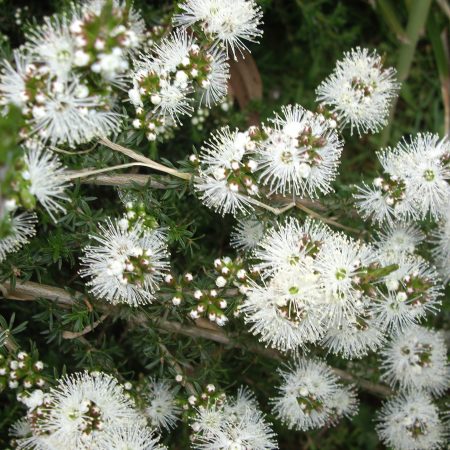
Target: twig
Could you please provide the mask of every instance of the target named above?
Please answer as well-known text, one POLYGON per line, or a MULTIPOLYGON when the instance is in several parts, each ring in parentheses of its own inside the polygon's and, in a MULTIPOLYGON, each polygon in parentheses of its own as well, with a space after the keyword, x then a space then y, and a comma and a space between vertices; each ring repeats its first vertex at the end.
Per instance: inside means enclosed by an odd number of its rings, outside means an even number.
POLYGON ((135 174, 125 173, 127 174, 107 175, 102 175, 96 176, 92 178, 86 179, 81 179, 81 183, 86 184, 91 184, 105 186, 129 186, 134 184, 143 185, 149 184, 149 187, 157 189, 167 189, 168 185, 156 180, 150 175, 139 174, 135 174))
MULTIPOLYGON (((284 356, 275 350, 262 347, 258 345, 245 345, 235 341, 222 330, 211 330, 160 319, 161 320, 154 320, 154 324, 160 329, 170 332, 194 338, 201 338, 210 340, 231 348, 241 348, 268 358, 280 361, 286 360, 284 356)), ((59 288, 54 287, 31 282, 17 283, 15 289, 11 290, 10 284, 6 283, 4 285, 6 292, 5 298, 11 299, 28 300, 32 300, 31 295, 32 292, 35 298, 46 298, 65 305, 73 304, 74 300, 69 293, 59 288)), ((373 383, 357 378, 350 374, 340 369, 334 369, 337 374, 347 381, 355 383, 364 390, 378 396, 388 396, 393 392, 386 386, 373 383)), ((142 314, 136 316, 133 320, 138 324, 142 325, 148 322, 148 317, 142 314)), ((112 310, 108 307, 108 313, 112 310)))
POLYGON ((109 314, 105 313, 96 321, 90 325, 86 326, 84 329, 79 332, 75 332, 65 331, 61 334, 64 339, 75 339, 85 335, 92 331, 99 325, 107 318, 109 314))
POLYGON ((102 138, 99 142, 104 145, 129 157, 137 161, 145 164, 146 166, 162 172, 167 173, 176 177, 186 180, 191 180, 192 175, 188 173, 180 172, 174 169, 161 164, 154 161, 138 153, 131 149, 122 146, 113 142, 106 138, 102 138))
POLYGON ((305 206, 301 203, 297 202, 295 205, 297 208, 303 211, 312 217, 334 226, 345 230, 354 233, 361 233, 361 230, 356 229, 342 224, 330 218, 325 217, 305 206))

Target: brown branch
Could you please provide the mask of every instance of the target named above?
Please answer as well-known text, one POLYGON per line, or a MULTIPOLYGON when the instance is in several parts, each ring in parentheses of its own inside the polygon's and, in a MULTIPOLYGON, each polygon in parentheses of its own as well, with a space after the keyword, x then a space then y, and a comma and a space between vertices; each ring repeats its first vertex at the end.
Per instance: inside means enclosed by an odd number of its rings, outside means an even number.
POLYGON ((108 313, 105 313, 96 321, 90 325, 86 326, 84 329, 79 332, 75 332, 65 331, 61 334, 64 339, 75 339, 85 335, 92 331, 99 325, 108 317, 108 313))
POLYGON ((108 186, 130 186, 134 184, 143 185, 141 186, 148 184, 151 188, 160 189, 167 189, 167 185, 155 179, 149 175, 125 173, 127 174, 103 175, 99 175, 80 180, 82 184, 86 184, 108 186))
MULTIPOLYGON (((228 347, 239 348, 272 359, 283 361, 286 359, 283 355, 275 350, 267 348, 254 344, 249 345, 234 341, 232 336, 227 335, 222 329, 214 330, 183 324, 162 319, 151 321, 159 329, 193 338, 201 338, 213 341, 228 347)), ((11 290, 9 283, 4 283, 4 295, 6 299, 25 300, 30 300, 37 298, 46 298, 66 306, 74 303, 74 300, 70 293, 59 288, 31 282, 17 283, 15 289, 11 290)), ((385 385, 377 384, 356 377, 341 369, 334 368, 336 374, 346 381, 357 384, 360 388, 377 396, 385 397, 392 394, 391 389, 385 385)), ((133 320, 136 324, 144 325, 149 319, 144 313, 136 316, 133 320)), ((107 310, 112 311, 109 305, 107 310)))

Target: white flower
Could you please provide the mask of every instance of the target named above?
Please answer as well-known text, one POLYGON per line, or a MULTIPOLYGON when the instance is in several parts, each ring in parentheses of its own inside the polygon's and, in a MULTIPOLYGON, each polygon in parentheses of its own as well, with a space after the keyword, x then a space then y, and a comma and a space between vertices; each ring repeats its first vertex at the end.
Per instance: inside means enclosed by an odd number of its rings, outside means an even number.
POLYGON ((227 59, 227 55, 221 48, 216 48, 209 54, 211 59, 210 66, 210 70, 204 83, 201 95, 201 102, 210 108, 214 104, 220 103, 228 93, 228 81, 230 77, 230 68, 227 59))
POLYGON ((35 228, 37 221, 37 217, 35 213, 23 212, 22 213, 12 216, 10 226, 10 233, 5 237, 0 239, 0 262, 4 260, 7 254, 13 252, 18 251, 20 248, 28 243, 30 238, 34 236, 36 231, 35 228))
POLYGON ((406 222, 400 222, 396 223, 387 223, 380 232, 377 233, 377 241, 374 243, 381 255, 389 259, 397 257, 400 255, 406 255, 415 253, 419 244, 426 238, 423 232, 414 224, 406 222))
POLYGON ((276 272, 286 270, 304 263, 308 264, 311 257, 316 254, 325 241, 329 239, 332 235, 330 228, 321 222, 308 219, 302 224, 296 218, 290 217, 282 224, 278 224, 267 232, 254 252, 254 258, 259 262, 254 266, 262 272, 263 277, 267 278, 276 272))
POLYGON ((26 90, 25 81, 26 73, 30 66, 31 60, 28 54, 21 50, 14 50, 13 54, 14 60, 14 68, 9 62, 5 60, 2 61, 2 69, 0 77, 0 105, 7 107, 7 105, 12 104, 22 109, 24 108, 29 98, 26 90))
POLYGON ((381 351, 382 366, 384 377, 393 386, 399 385, 403 389, 413 391, 420 390, 437 395, 441 394, 447 389, 450 379, 450 367, 447 362, 447 350, 443 337, 437 332, 422 327, 414 326, 393 338, 392 342, 381 351))
POLYGON ((315 342, 320 339, 324 332, 323 311, 321 307, 322 291, 318 282, 319 277, 312 268, 306 267, 292 267, 276 273, 267 285, 260 286, 253 284, 247 292, 245 299, 239 310, 244 314, 245 322, 251 324, 250 332, 259 336, 259 340, 282 351, 294 350, 304 347, 306 343, 315 342))
POLYGON ((445 214, 450 203, 450 168, 449 164, 450 144, 446 138, 439 140, 439 136, 429 133, 418 135, 408 141, 404 139, 393 149, 388 148, 376 153, 385 173, 384 177, 375 179, 371 187, 365 184, 358 188, 358 192, 355 196, 358 208, 364 218, 372 218, 379 222, 386 221, 390 222, 395 221, 413 219, 424 219, 430 216, 436 220, 440 218, 445 214))
POLYGON ((120 115, 111 111, 104 105, 105 100, 95 96, 85 96, 80 89, 84 84, 78 80, 71 80, 66 83, 54 84, 43 94, 42 102, 37 106, 33 107, 30 121, 31 133, 36 134, 39 139, 52 145, 66 144, 72 147, 88 142, 96 137, 103 137, 119 128, 120 115))
POLYGON ((91 287, 91 293, 112 303, 125 303, 135 307, 141 304, 151 303, 154 297, 153 293, 157 290, 159 285, 168 269, 169 265, 166 240, 165 236, 160 230, 149 230, 143 227, 141 223, 137 222, 128 229, 121 228, 116 221, 108 219, 105 225, 99 225, 100 234, 92 236, 97 245, 85 247, 85 256, 81 259, 84 267, 80 272, 82 276, 91 278, 87 285, 91 287))
POLYGON ((24 438, 32 434, 32 429, 29 422, 24 418, 18 420, 11 426, 9 430, 9 434, 11 437, 18 438, 24 438))
POLYGON ((338 325, 362 313, 363 307, 363 292, 359 285, 359 278, 365 275, 367 268, 374 258, 375 253, 372 247, 353 240, 342 234, 335 233, 333 239, 328 239, 326 243, 318 253, 315 267, 320 274, 320 281, 324 287, 327 306, 327 319, 330 324, 338 325))
POLYGON ((317 100, 330 108, 332 112, 336 113, 338 120, 342 126, 349 124, 352 132, 355 127, 359 134, 370 132, 374 133, 380 130, 387 122, 391 102, 397 95, 400 86, 395 80, 395 70, 391 68, 383 69, 381 58, 374 50, 371 54, 368 49, 360 49, 359 47, 343 54, 344 58, 338 62, 332 74, 317 87, 317 100))
POLYGON ((255 184, 251 178, 252 170, 248 164, 248 157, 246 147, 250 140, 248 133, 242 133, 237 130, 231 131, 228 127, 224 127, 215 133, 203 147, 199 158, 200 166, 199 176, 195 178, 195 189, 200 193, 203 204, 223 214, 228 213, 246 212, 251 208, 251 197, 254 193, 251 188, 255 184))
POLYGON ((168 450, 165 446, 159 444, 159 436, 155 435, 153 431, 146 427, 136 424, 125 426, 126 427, 112 427, 107 429, 98 440, 95 449, 98 450, 110 450, 114 449, 121 450, 168 450))
POLYGON ((271 192, 280 192, 284 195, 288 193, 301 197, 307 196, 312 197, 317 196, 317 192, 326 193, 332 191, 331 182, 335 179, 343 144, 336 131, 330 127, 328 122, 318 115, 304 109, 299 105, 291 105, 282 108, 282 116, 277 115, 273 121, 273 128, 265 127, 264 130, 268 137, 258 145, 257 157, 261 167, 260 180, 265 185, 269 185, 271 192))
POLYGON ((251 218, 239 219, 230 236, 230 242, 233 247, 242 251, 246 251, 253 250, 260 242, 264 234, 264 223, 257 219, 256 217, 252 216, 251 218))
POLYGON ((431 401, 428 395, 419 391, 415 391, 410 393, 400 395, 386 402, 379 414, 379 423, 377 427, 377 431, 381 439, 387 446, 395 448, 397 450, 432 450, 441 448, 445 444, 444 427, 439 418, 438 409, 431 401))
POLYGON ((369 308, 380 328, 389 332, 398 332, 419 321, 429 312, 436 313, 439 309, 442 292, 442 286, 436 271, 422 258, 418 256, 405 257, 400 255, 397 259, 381 259, 382 267, 391 264, 396 264, 400 267, 387 275, 382 280, 388 292, 384 294, 381 285, 378 289, 369 308))
POLYGON ((338 382, 338 378, 326 364, 319 360, 310 360, 303 358, 299 358, 285 371, 279 369, 278 371, 282 379, 282 384, 277 388, 279 392, 277 396, 271 400, 273 412, 289 429, 306 431, 311 429, 323 427, 327 424, 334 424, 344 415, 352 415, 356 410, 356 400, 352 390, 342 387, 338 382))
POLYGON ((56 220, 54 214, 59 211, 66 212, 65 208, 59 202, 69 200, 64 191, 69 186, 68 177, 65 167, 61 163, 58 157, 50 151, 43 150, 40 144, 31 144, 25 153, 24 160, 28 170, 21 175, 30 182, 29 192, 35 196, 53 219, 56 220))
POLYGON ((188 58, 194 44, 194 38, 192 34, 188 33, 184 30, 177 29, 169 36, 161 40, 162 41, 153 47, 154 55, 151 59, 155 65, 159 65, 161 69, 166 72, 177 72, 179 66, 184 64, 186 58, 188 58))
POLYGON ((335 325, 328 328, 322 341, 321 345, 331 353, 341 356, 346 359, 360 358, 366 356, 371 351, 376 351, 384 342, 383 334, 374 320, 355 317, 344 322, 340 325, 335 325))
POLYGON ((160 429, 164 428, 168 430, 174 427, 179 417, 181 410, 177 405, 174 392, 166 381, 157 381, 153 379, 150 379, 145 394, 146 399, 145 414, 148 418, 152 427, 160 429))
POLYGON ((359 402, 353 385, 347 386, 339 385, 335 392, 327 402, 327 406, 331 411, 329 419, 331 424, 335 425, 344 417, 350 418, 355 415, 358 411, 358 406, 359 402))
POLYGON ((66 17, 60 17, 55 16, 51 18, 44 18, 44 24, 29 31, 26 37, 28 41, 26 47, 36 60, 49 68, 51 74, 56 76, 60 80, 64 82, 69 79, 71 70, 75 64, 76 51, 74 39, 70 32, 66 17))
POLYGON ((435 259, 436 263, 441 275, 447 284, 450 280, 450 202, 447 208, 447 212, 444 218, 440 222, 437 229, 433 231, 432 235, 433 237, 433 242, 436 246, 433 250, 433 256, 435 259))
POLYGON ((90 450, 94 444, 104 432, 114 427, 130 426, 138 423, 142 426, 143 420, 134 408, 134 404, 124 393, 123 387, 111 376, 104 373, 89 374, 85 372, 76 374, 61 379, 56 387, 50 390, 48 402, 43 415, 39 418, 34 426, 38 434, 48 434, 53 442, 58 442, 61 448, 69 448, 75 450, 90 450))
POLYGON ((436 220, 445 214, 450 203, 450 142, 447 137, 441 140, 437 134, 426 133, 420 134, 408 142, 404 140, 399 143, 395 150, 398 156, 398 164, 403 167, 408 196, 412 198, 418 213, 422 219, 429 215, 436 220))
POLYGON ((275 439, 275 435, 260 410, 256 401, 250 392, 244 389, 240 389, 236 398, 227 398, 224 403, 219 405, 211 404, 206 407, 200 406, 191 426, 194 431, 193 439, 194 448, 204 450, 242 450, 246 449, 259 450, 269 450, 278 448, 275 439))
POLYGON ((257 42, 262 33, 259 27, 261 23, 262 15, 261 9, 254 0, 232 0, 225 2, 221 0, 186 0, 179 5, 183 12, 174 16, 174 23, 185 27, 194 25, 195 23, 199 22, 205 34, 210 35, 218 42, 225 44, 227 48, 231 50, 236 59, 236 50, 241 52, 247 48, 243 41, 257 42))

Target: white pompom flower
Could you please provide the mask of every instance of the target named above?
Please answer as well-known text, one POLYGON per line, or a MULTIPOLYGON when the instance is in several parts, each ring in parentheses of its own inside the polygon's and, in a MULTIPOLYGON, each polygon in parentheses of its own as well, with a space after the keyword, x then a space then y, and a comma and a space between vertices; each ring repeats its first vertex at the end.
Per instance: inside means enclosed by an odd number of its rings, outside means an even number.
POLYGON ((195 178, 194 186, 204 204, 222 214, 229 213, 236 214, 240 212, 245 213, 252 209, 252 198, 258 195, 258 187, 254 179, 253 172, 257 169, 254 161, 249 157, 248 152, 252 142, 248 132, 241 132, 224 127, 216 132, 203 147, 199 159, 200 165, 199 176, 195 178))
POLYGON ((415 253, 419 244, 422 243, 425 238, 424 233, 415 224, 407 222, 398 222, 396 223, 387 223, 380 232, 377 232, 377 238, 374 244, 382 257, 392 259, 401 255, 411 255, 415 253))
POLYGON ((44 150, 40 144, 31 144, 25 153, 24 160, 26 168, 22 173, 22 178, 30 183, 29 192, 34 195, 46 210, 53 220, 56 220, 55 214, 59 212, 65 213, 66 210, 61 203, 68 200, 65 191, 69 185, 68 181, 69 179, 66 169, 55 154, 48 150, 44 150))
POLYGON ((124 449, 137 450, 167 450, 167 448, 159 443, 159 437, 150 429, 141 425, 135 424, 123 427, 114 427, 108 428, 98 440, 95 449, 98 450, 124 449))
POLYGON ((85 255, 82 259, 83 269, 79 272, 82 276, 90 278, 88 285, 92 294, 114 304, 125 303, 134 307, 143 304, 151 303, 154 298, 154 294, 163 278, 169 267, 166 237, 160 230, 150 230, 144 227, 139 221, 132 225, 123 226, 124 222, 120 220, 113 221, 108 219, 105 225, 98 226, 100 233, 91 237, 97 244, 85 247, 85 255))
POLYGON ((331 353, 338 355, 346 359, 361 358, 365 356, 371 351, 376 351, 384 342, 384 336, 377 323, 372 318, 354 317, 347 320, 339 325, 333 325, 327 328, 326 332, 322 340, 321 345, 331 353))
POLYGON ((210 66, 210 70, 206 79, 202 82, 201 99, 201 103, 205 104, 208 108, 223 101, 228 91, 228 83, 230 76, 230 69, 226 52, 220 48, 216 48, 209 54, 211 59, 210 66))
POLYGON ((230 242, 233 248, 243 251, 251 251, 259 244, 264 234, 264 223, 259 220, 254 216, 239 220, 230 235, 230 242))
POLYGON ((27 35, 27 39, 26 48, 39 63, 48 66, 51 74, 56 76, 59 81, 64 82, 68 80, 74 64, 76 46, 74 38, 70 32, 68 20, 66 16, 60 17, 55 16, 51 18, 44 18, 43 24, 30 30, 27 35))
POLYGON ((392 342, 381 351, 383 376, 392 386, 398 386, 404 390, 429 392, 434 395, 441 395, 448 387, 450 379, 450 367, 447 362, 447 349, 442 335, 432 330, 417 326, 413 326, 393 338, 392 342))
POLYGON ((450 280, 450 203, 449 203, 445 217, 440 221, 436 230, 433 230, 432 236, 435 247, 433 249, 433 256, 439 271, 443 279, 447 284, 450 280))
POLYGON ((335 69, 329 77, 321 83, 317 89, 317 100, 327 107, 336 115, 341 126, 350 125, 351 134, 355 128, 359 134, 370 132, 377 133, 387 122, 390 105, 397 95, 400 86, 395 80, 396 71, 392 68, 383 68, 381 58, 375 51, 371 52, 367 49, 357 48, 343 54, 344 58, 337 62, 335 69))
POLYGON ((43 414, 38 418, 33 426, 36 434, 50 435, 52 442, 58 442, 61 448, 69 448, 75 450, 88 450, 99 440, 104 432, 114 427, 130 426, 134 424, 143 424, 144 420, 135 409, 132 401, 125 395, 123 387, 119 384, 115 378, 104 373, 90 373, 84 372, 65 377, 60 380, 58 385, 50 390, 48 400, 43 408, 43 414))
POLYGON ((245 322, 251 324, 250 331, 259 337, 259 340, 272 347, 282 351, 297 350, 309 343, 318 341, 324 333, 323 310, 321 303, 323 294, 319 281, 319 277, 311 267, 304 266, 281 270, 274 274, 271 280, 261 286, 255 284, 250 287, 242 304, 239 309, 244 315, 245 322))
POLYGON ((169 430, 174 427, 179 418, 181 411, 176 401, 175 393, 168 383, 169 382, 150 379, 145 394, 145 407, 144 412, 150 423, 153 428, 169 430))
POLYGON ((248 48, 244 41, 257 42, 262 34, 262 32, 259 28, 262 22, 262 13, 261 9, 254 0, 231 0, 226 2, 219 0, 186 0, 179 5, 182 12, 174 16, 174 23, 180 26, 187 27, 199 23, 205 34, 212 37, 215 41, 216 45, 220 43, 224 44, 228 50, 230 50, 236 59, 236 51, 242 52, 248 48))
POLYGON ((18 214, 14 214, 11 219, 10 230, 8 235, 0 239, 0 262, 3 261, 8 253, 15 252, 28 243, 30 239, 35 235, 36 231, 37 217, 35 213, 23 212, 18 214))
POLYGON ((192 437, 195 448, 201 450, 240 450, 244 449, 261 450, 272 450, 278 448, 275 437, 270 425, 266 420, 264 415, 259 409, 257 402, 249 391, 241 388, 238 392, 236 399, 228 396, 222 404, 214 404, 199 407, 191 425, 194 432, 192 437))
POLYGON ((399 395, 389 400, 385 403, 378 416, 379 423, 377 426, 377 431, 380 438, 387 446, 400 450, 435 450, 441 448, 445 443, 444 427, 439 417, 439 413, 438 409, 432 402, 430 397, 422 392, 418 391, 399 395))
POLYGON ((408 141, 403 139, 396 148, 400 164, 405 172, 406 188, 408 194, 413 200, 419 216, 424 219, 430 216, 436 220, 445 214, 450 203, 450 142, 447 137, 441 139, 437 134, 427 133, 420 133, 408 141))
POLYGON ((320 281, 324 288, 324 301, 327 306, 327 314, 325 318, 330 325, 340 325, 348 319, 352 320, 364 311, 364 291, 361 283, 367 273, 367 269, 374 260, 375 254, 374 249, 370 246, 351 239, 342 234, 335 233, 333 238, 327 240, 325 244, 318 253, 315 267, 320 275, 320 281))
POLYGON ((278 395, 271 399, 273 413, 290 429, 305 431, 322 427, 328 424, 335 424, 343 415, 352 415, 356 410, 356 399, 352 389, 345 388, 339 384, 339 380, 330 367, 320 360, 300 358, 284 371, 279 369, 279 373, 282 379, 282 383, 278 388, 278 395))
POLYGON ((290 105, 282 108, 282 115, 277 115, 272 121, 274 125, 264 127, 267 138, 258 144, 257 158, 261 168, 259 178, 262 184, 269 186, 271 192, 277 192, 302 197, 316 197, 318 192, 325 194, 332 190, 331 184, 336 176, 343 144, 336 131, 323 116, 306 110, 299 105, 290 105))
POLYGON ((266 278, 279 271, 287 270, 298 265, 309 264, 312 257, 316 255, 319 250, 332 235, 331 229, 326 225, 321 222, 307 219, 301 224, 297 218, 290 217, 282 224, 278 224, 267 231, 260 243, 254 252, 254 257, 257 261, 255 268, 261 272, 263 277, 266 278))

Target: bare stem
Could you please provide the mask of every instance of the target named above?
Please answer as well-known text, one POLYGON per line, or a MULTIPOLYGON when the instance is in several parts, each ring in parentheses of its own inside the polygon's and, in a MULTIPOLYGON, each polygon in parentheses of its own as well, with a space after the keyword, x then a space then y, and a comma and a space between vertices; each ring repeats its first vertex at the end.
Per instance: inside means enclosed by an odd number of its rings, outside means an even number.
POLYGON ((146 166, 162 172, 167 173, 176 177, 186 180, 191 180, 192 175, 188 173, 180 172, 174 169, 161 164, 154 161, 131 149, 122 146, 113 142, 106 138, 102 138, 99 142, 113 150, 117 151, 137 161, 145 164, 146 166))
POLYGON ((146 164, 142 163, 135 162, 137 163, 130 163, 124 164, 108 167, 101 169, 90 170, 74 171, 69 172, 68 177, 69 180, 80 178, 86 178, 91 176, 116 170, 137 166, 146 167, 150 167, 146 164))

